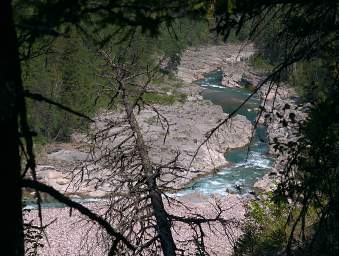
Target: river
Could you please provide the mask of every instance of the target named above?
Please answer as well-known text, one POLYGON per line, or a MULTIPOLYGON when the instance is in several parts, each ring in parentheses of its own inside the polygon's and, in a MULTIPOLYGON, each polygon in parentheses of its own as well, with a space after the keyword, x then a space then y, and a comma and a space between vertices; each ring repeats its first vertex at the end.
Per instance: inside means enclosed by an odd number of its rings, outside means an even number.
MULTIPOLYGON (((219 194, 224 195, 229 192, 236 193, 245 194, 252 191, 254 183, 264 175, 270 171, 272 165, 273 159, 268 156, 268 146, 266 136, 266 128, 260 125, 256 130, 255 135, 250 145, 242 148, 233 149, 225 155, 227 161, 231 163, 231 166, 213 174, 204 177, 198 180, 189 187, 176 193, 175 196, 183 196, 195 192, 209 196, 213 194, 219 194), (236 188, 237 186, 241 188, 240 190, 236 188)), ((202 80, 196 82, 207 89, 202 92, 203 98, 211 101, 215 104, 222 106, 225 113, 230 113, 244 101, 250 94, 250 90, 239 88, 226 88, 221 85, 221 71, 218 70, 209 74, 202 80)), ((257 115, 257 109, 260 103, 257 98, 253 98, 239 110, 239 114, 246 116, 250 121, 254 122, 257 115)), ((44 202, 42 207, 47 208, 65 207, 63 204, 54 201, 52 202, 44 202)), ((87 203, 99 201, 104 199, 79 199, 75 201, 83 203, 87 203)), ((28 203, 29 208, 36 208, 36 204, 28 203)))
MULTIPOLYGON (((217 173, 206 176, 200 179, 188 188, 177 193, 178 196, 185 195, 193 192, 197 192, 205 195, 220 194, 224 195, 229 192, 245 194, 252 191, 254 183, 263 176, 270 171, 273 162, 272 158, 268 156, 268 147, 266 131, 265 127, 259 126, 256 130, 255 134, 250 145, 242 148, 233 149, 225 155, 227 161, 231 163, 231 166, 223 169, 217 173)), ((202 80, 196 82, 207 89, 202 92, 203 98, 211 101, 215 104, 222 106, 225 113, 230 113, 244 101, 250 94, 249 90, 241 88, 226 88, 221 85, 221 71, 218 70, 209 74, 202 80)), ((245 116, 254 123, 257 115, 257 110, 260 103, 257 98, 253 98, 240 109, 238 113, 245 116)))

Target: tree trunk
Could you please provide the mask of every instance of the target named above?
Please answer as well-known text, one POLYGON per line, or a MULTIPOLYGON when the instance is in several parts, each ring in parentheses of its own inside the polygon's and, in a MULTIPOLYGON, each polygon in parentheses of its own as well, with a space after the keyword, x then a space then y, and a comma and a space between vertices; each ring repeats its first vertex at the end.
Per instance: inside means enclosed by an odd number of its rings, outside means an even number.
POLYGON ((171 231, 171 223, 167 217, 167 213, 165 209, 161 195, 160 191, 157 191, 156 180, 155 174, 150 160, 148 151, 144 142, 143 136, 135 116, 131 105, 128 101, 128 96, 123 85, 121 85, 123 93, 123 101, 129 124, 132 130, 136 135, 136 144, 142 164, 143 169, 147 178, 147 184, 152 206, 156 220, 157 224, 158 232, 163 252, 165 256, 174 256, 177 254, 175 252, 176 248, 174 240, 171 231))
POLYGON ((21 77, 21 73, 16 34, 13 22, 11 0, 0 0, 0 34, 1 38, 0 57, 0 140, 2 149, 0 154, 1 172, 1 177, 2 181, 1 185, 2 207, 2 236, 0 248, 1 248, 1 255, 12 256, 24 255, 23 221, 22 218, 22 197, 20 179, 21 181, 19 146, 19 135, 18 124, 20 104, 24 101, 21 77))

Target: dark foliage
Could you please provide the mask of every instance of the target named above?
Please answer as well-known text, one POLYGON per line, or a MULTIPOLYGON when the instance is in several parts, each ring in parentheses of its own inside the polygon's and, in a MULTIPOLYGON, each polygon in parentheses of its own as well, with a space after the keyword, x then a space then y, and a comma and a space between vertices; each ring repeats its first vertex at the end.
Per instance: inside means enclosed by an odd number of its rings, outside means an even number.
MULTIPOLYGON (((289 157, 288 162, 283 172, 284 179, 276 192, 276 201, 290 202, 288 208, 290 212, 285 218, 288 225, 287 234, 287 241, 280 246, 286 246, 286 255, 338 255, 338 177, 339 173, 338 164, 338 97, 338 17, 338 1, 305 1, 264 0, 260 1, 220 1, 219 8, 228 12, 218 11, 216 31, 227 37, 232 27, 240 31, 247 22, 251 24, 250 38, 254 39, 260 50, 265 62, 272 65, 270 72, 278 74, 278 81, 288 81, 298 88, 304 100, 310 101, 312 105, 307 121, 300 124, 299 137, 298 142, 291 141, 285 144, 277 143, 274 147, 282 154, 288 153, 289 157), (283 69, 275 68, 285 64, 283 69)), ((289 120, 282 120, 285 126, 295 122, 293 114, 289 120)), ((265 253, 261 250, 261 255, 270 255, 265 253)))

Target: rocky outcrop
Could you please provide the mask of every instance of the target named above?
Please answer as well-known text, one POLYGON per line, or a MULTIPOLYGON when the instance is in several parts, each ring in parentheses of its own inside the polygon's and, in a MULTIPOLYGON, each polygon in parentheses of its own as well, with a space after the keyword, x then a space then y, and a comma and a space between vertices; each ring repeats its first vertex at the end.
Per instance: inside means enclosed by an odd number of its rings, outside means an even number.
POLYGON ((269 92, 267 85, 262 88, 259 93, 261 99, 266 100, 264 107, 265 110, 259 122, 266 125, 269 143, 269 154, 276 156, 276 159, 271 172, 255 183, 253 187, 266 191, 274 190, 276 186, 275 184, 280 182, 282 172, 287 162, 288 156, 287 152, 282 153, 277 151, 274 146, 278 143, 287 145, 288 142, 296 142, 298 138, 298 130, 299 124, 307 118, 308 105, 301 105, 296 102, 297 95, 295 91, 287 85, 281 84, 277 90, 275 86, 269 92))
POLYGON ((77 150, 73 150, 61 149, 57 151, 49 154, 46 156, 50 159, 57 161, 75 162, 78 161, 84 161, 88 159, 88 154, 81 152, 77 150))
MULTIPOLYGON (((245 146, 249 141, 251 134, 252 124, 245 117, 238 115, 232 118, 227 124, 222 126, 211 138, 209 142, 201 147, 191 165, 192 157, 205 138, 206 133, 227 117, 220 106, 215 105, 208 101, 201 100, 200 95, 192 95, 190 100, 183 103, 178 103, 168 106, 156 106, 157 110, 165 117, 170 125, 168 135, 157 118, 157 113, 150 108, 146 108, 139 112, 137 116, 138 120, 143 132, 152 161, 157 164, 162 164, 174 159, 177 153, 180 152, 178 162, 183 168, 182 178, 172 184, 173 188, 178 189, 183 187, 199 176, 205 175, 223 166, 229 165, 224 156, 229 149, 245 146), (166 138, 164 143, 165 134, 166 138)), ((106 196, 110 193, 109 185, 104 183, 99 187, 92 183, 87 181, 80 185, 71 183, 72 172, 75 174, 77 165, 88 161, 89 165, 94 160, 92 155, 75 149, 60 150, 47 155, 47 159, 53 160, 54 165, 50 166, 39 166, 37 171, 40 180, 67 194, 76 195, 83 197, 102 197, 106 196)), ((121 114, 117 113, 108 112, 100 115, 96 119, 96 127, 104 127, 111 120, 117 120, 121 118, 121 114)), ((163 179, 168 180, 172 178, 169 174, 164 174, 163 179)), ((110 170, 104 170, 100 173, 108 173, 110 170)), ((99 180, 102 177, 94 177, 99 180)))
POLYGON ((162 115, 166 117, 170 127, 169 133, 164 144, 164 131, 160 124, 156 122, 156 113, 150 109, 146 109, 140 112, 139 117, 139 122, 144 132, 144 136, 149 148, 151 157, 154 162, 159 164, 167 162, 174 158, 176 153, 181 152, 178 161, 186 171, 182 174, 185 178, 181 179, 174 184, 175 188, 182 188, 183 186, 199 176, 206 174, 228 164, 223 155, 230 149, 245 146, 249 141, 251 134, 252 125, 245 117, 238 115, 231 119, 230 122, 223 126, 211 137, 210 141, 202 146, 191 166, 189 166, 193 156, 199 146, 205 138, 205 135, 219 123, 227 117, 220 106, 215 105, 207 101, 198 100, 184 103, 178 103, 172 106, 158 106, 158 110, 162 115))
POLYGON ((204 78, 204 75, 218 69, 222 69, 222 85, 229 87, 241 87, 246 80, 254 83, 254 79, 247 79, 251 76, 251 72, 246 60, 256 52, 252 44, 244 46, 240 45, 224 44, 226 45, 208 46, 196 49, 188 49, 182 55, 180 64, 178 68, 177 77, 182 80, 188 83, 204 78))
POLYGON ((276 185, 277 180, 277 176, 274 177, 269 175, 270 174, 265 174, 262 178, 255 182, 254 186, 253 187, 258 190, 267 192, 275 190, 277 186, 276 185))
MULTIPOLYGON (((245 60, 252 55, 255 51, 252 45, 245 46, 229 45, 223 45, 203 47, 195 50, 189 49, 184 53, 178 70, 177 77, 187 83, 176 89, 177 93, 186 94, 186 102, 167 106, 157 106, 158 111, 167 119, 170 126, 169 133, 164 144, 165 131, 162 126, 157 120, 156 113, 150 109, 144 109, 138 115, 138 120, 143 131, 153 162, 160 164, 170 160, 180 151, 180 156, 178 160, 186 171, 182 174, 183 178, 171 185, 175 188, 181 188, 198 177, 214 171, 223 166, 229 165, 223 155, 230 149, 245 146, 250 140, 252 125, 244 116, 235 116, 212 137, 209 142, 201 147, 194 161, 190 165, 192 157, 199 146, 204 139, 207 132, 213 128, 226 117, 221 108, 207 101, 203 101, 200 95, 202 88, 191 83, 208 73, 220 67, 224 71, 223 82, 231 86, 238 86, 244 76, 241 72, 248 69, 245 60)), ((42 181, 53 186, 62 192, 83 197, 90 196, 103 197, 109 194, 109 186, 104 184, 100 187, 96 187, 94 183, 88 182, 79 186, 72 186, 72 173, 76 172, 77 166, 95 160, 86 150, 80 150, 72 148, 62 148, 47 155, 46 164, 51 163, 53 168, 46 170, 42 168, 38 169, 39 176, 42 181)), ((97 124, 104 125, 105 120, 114 119, 120 114, 106 113, 106 116, 97 117, 97 124)), ((78 133, 74 138, 77 144, 85 137, 78 133)), ((102 170, 103 174, 107 174, 110 170, 102 170)), ((88 164, 90 169, 96 168, 88 164)), ((172 177, 163 177, 169 179, 172 177)))
POLYGON ((248 70, 248 72, 243 73, 241 78, 239 82, 238 83, 243 87, 245 87, 251 89, 255 88, 259 83, 263 81, 264 77, 263 75, 256 72, 254 72, 250 70, 248 70))

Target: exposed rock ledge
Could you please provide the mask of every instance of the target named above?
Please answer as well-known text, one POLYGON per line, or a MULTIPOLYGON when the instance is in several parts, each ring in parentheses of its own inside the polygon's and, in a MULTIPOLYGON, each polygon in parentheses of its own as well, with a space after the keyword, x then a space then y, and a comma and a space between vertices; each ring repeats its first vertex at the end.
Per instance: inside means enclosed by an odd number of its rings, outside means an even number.
MULTIPOLYGON (((179 103, 169 106, 158 106, 158 111, 167 118, 170 124, 170 132, 164 145, 163 138, 165 133, 160 124, 156 123, 155 113, 148 109, 141 111, 138 117, 149 146, 152 160, 157 163, 165 162, 174 157, 176 152, 180 150, 180 163, 187 168, 195 151, 205 137, 206 132, 213 128, 226 117, 221 108, 207 101, 203 101, 199 95, 202 88, 189 83, 201 78, 206 74, 220 67, 225 71, 223 81, 229 86, 239 86, 238 83, 245 77, 250 75, 246 61, 255 51, 252 45, 242 46, 240 45, 223 45, 202 47, 196 50, 188 50, 184 53, 178 70, 177 77, 187 83, 177 90, 187 95, 187 102, 179 103)), ((223 127, 217 135, 208 143, 208 148, 205 144, 200 150, 190 169, 183 174, 184 178, 172 185, 177 189, 184 187, 198 177, 209 173, 228 164, 224 157, 224 153, 230 149, 244 146, 248 144, 251 134, 252 124, 244 117, 239 115, 234 117, 228 126, 223 127)), ((109 186, 103 185, 100 189, 92 185, 80 186, 80 190, 70 186, 71 178, 70 172, 79 164, 89 160, 89 155, 76 149, 78 148, 68 146, 48 155, 43 166, 38 166, 38 177, 44 182, 51 185, 62 192, 83 197, 103 197, 109 195, 109 186)), ((104 122, 105 117, 101 116, 97 122, 104 122)), ((74 143, 78 145, 79 140, 74 143)), ((103 171, 107 173, 108 169, 103 171)))
MULTIPOLYGON (((181 174, 185 177, 173 183, 174 188, 178 189, 183 187, 198 177, 205 175, 219 168, 228 164, 224 157, 225 152, 233 148, 241 147, 248 144, 251 134, 252 124, 244 116, 236 115, 227 126, 223 126, 211 139, 207 145, 202 146, 195 160, 190 168, 189 167, 192 157, 200 144, 204 139, 206 133, 217 125, 220 121, 224 120, 227 115, 223 112, 221 107, 204 100, 194 99, 193 101, 189 101, 168 106, 157 106, 158 111, 167 118, 170 125, 169 133, 164 144, 165 131, 157 120, 156 113, 149 109, 142 110, 138 116, 139 123, 144 133, 145 138, 153 162, 158 163, 164 163, 174 158, 177 152, 180 151, 179 163, 188 170, 181 174)), ((69 171, 74 169, 78 163, 89 161, 91 156, 74 148, 68 150, 62 149, 47 156, 49 160, 50 164, 46 166, 38 166, 38 176, 40 180, 67 194, 76 195, 83 197, 102 197, 106 196, 110 193, 108 185, 104 184, 100 187, 95 188, 94 184, 86 184, 77 189, 71 185, 71 176, 69 171)), ((103 127, 110 120, 119 118, 119 114, 107 113, 99 116, 96 123, 97 127, 103 127)), ((172 178, 169 174, 165 174, 162 178, 168 180, 172 178)), ((106 173, 110 170, 103 170, 102 174, 106 173)))
POLYGON ((204 75, 217 69, 221 69, 223 74, 221 83, 225 86, 230 87, 239 87, 243 85, 256 85, 260 78, 257 74, 253 73, 247 63, 248 58, 254 54, 255 50, 252 44, 246 45, 238 45, 227 44, 223 45, 202 47, 197 49, 189 49, 184 52, 178 69, 177 76, 180 79, 188 83, 191 83, 196 80, 202 79, 204 75))
POLYGON ((298 122, 299 123, 307 118, 308 104, 303 105, 297 104, 296 100, 297 96, 296 92, 292 88, 285 84, 281 84, 277 90, 274 87, 268 95, 267 92, 268 87, 267 85, 262 88, 259 93, 262 99, 266 98, 265 111, 259 121, 266 125, 269 142, 269 153, 275 156, 276 160, 270 173, 265 175, 262 179, 258 180, 254 185, 255 188, 265 191, 271 191, 276 188, 281 179, 281 175, 287 162, 288 157, 288 153, 278 154, 274 148, 274 140, 277 140, 279 143, 286 144, 290 141, 297 141, 298 122), (288 121, 287 127, 283 124, 282 120, 288 121), (293 116, 294 122, 291 122, 291 116, 293 116))

